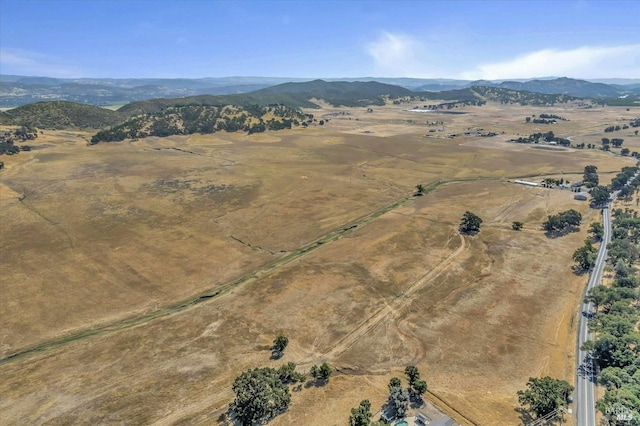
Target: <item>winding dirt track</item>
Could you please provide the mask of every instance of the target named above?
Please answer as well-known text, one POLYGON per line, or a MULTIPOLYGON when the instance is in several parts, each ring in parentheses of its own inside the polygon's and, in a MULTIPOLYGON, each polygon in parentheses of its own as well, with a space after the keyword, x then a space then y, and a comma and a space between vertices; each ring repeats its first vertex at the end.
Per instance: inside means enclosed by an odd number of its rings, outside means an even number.
POLYGON ((452 253, 436 266, 410 285, 404 292, 396 297, 382 308, 359 324, 356 328, 336 343, 324 356, 329 359, 334 359, 342 354, 351 347, 359 340, 370 332, 384 320, 392 320, 399 316, 405 307, 407 307, 413 300, 413 296, 440 275, 452 262, 457 257, 467 248, 466 240, 463 235, 459 235, 460 241, 460 246, 452 253))

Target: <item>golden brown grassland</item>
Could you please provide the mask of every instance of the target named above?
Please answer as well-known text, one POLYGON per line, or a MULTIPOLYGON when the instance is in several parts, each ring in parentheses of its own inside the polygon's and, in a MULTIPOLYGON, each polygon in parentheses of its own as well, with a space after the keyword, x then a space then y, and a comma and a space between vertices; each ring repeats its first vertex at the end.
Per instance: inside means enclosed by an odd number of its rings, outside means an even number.
MULTIPOLYGON (((87 133, 47 131, 36 140, 33 151, 2 158, 6 166, 0 173, 0 292, 0 358, 0 416, 5 424, 211 424, 232 401, 232 379, 245 369, 294 361, 306 372, 312 364, 327 361, 337 371, 325 387, 300 387, 288 412, 274 419, 273 424, 346 424, 350 409, 367 397, 377 409, 385 401, 387 381, 409 364, 416 364, 429 384, 430 398, 461 423, 492 425, 518 422, 516 390, 523 388, 529 376, 548 375, 573 381, 576 311, 586 279, 571 272, 571 255, 586 237, 586 230, 558 238, 547 238, 539 228, 546 216, 572 207, 582 212, 587 225, 599 215, 565 191, 517 186, 506 181, 511 178, 552 176, 578 180, 585 165, 596 164, 605 183, 623 166, 635 164, 631 159, 594 150, 549 151, 505 142, 514 136, 549 130, 580 142, 605 135, 585 135, 640 115, 640 108, 579 109, 574 107, 537 108, 493 105, 463 108, 464 115, 411 114, 396 106, 348 109, 325 107, 313 114, 331 118, 325 126, 253 135, 235 134, 198 135, 86 146, 87 133), (485 219, 481 233, 473 237, 459 236, 456 225, 466 209, 485 219), (269 360, 269 347, 277 332, 286 332, 291 342, 281 361, 269 360), (524 124, 525 115, 551 112, 570 119, 553 126, 524 124), (501 133, 493 138, 443 136, 474 127, 501 133), (168 306, 218 291, 222 293, 202 303, 170 313, 168 306), (54 346, 13 359, 9 356, 53 340, 54 346), (429 133, 428 121, 444 120, 446 132, 429 133), (423 197, 410 196, 419 182, 433 190, 423 197), (514 220, 525 222, 523 232, 510 230, 514 220)), ((624 134, 625 146, 640 147, 640 137, 624 134)))

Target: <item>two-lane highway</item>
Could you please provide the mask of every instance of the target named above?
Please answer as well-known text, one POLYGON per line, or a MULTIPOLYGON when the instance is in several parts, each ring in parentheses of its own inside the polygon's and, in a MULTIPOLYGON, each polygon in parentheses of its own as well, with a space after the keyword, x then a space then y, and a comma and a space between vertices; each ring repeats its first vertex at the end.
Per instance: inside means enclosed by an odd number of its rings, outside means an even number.
MULTIPOLYGON (((577 425, 582 426, 596 426, 595 409, 595 375, 593 370, 594 366, 590 353, 581 349, 585 341, 593 339, 588 329, 588 319, 594 314, 594 307, 592 303, 583 303, 581 305, 577 345, 578 365, 576 383, 576 395, 575 404, 577 425)), ((611 226, 610 219, 610 210, 607 205, 602 211, 604 234, 598 252, 595 264, 590 274, 587 286, 585 290, 585 294, 592 288, 600 284, 607 254, 607 246, 610 241, 611 226)))

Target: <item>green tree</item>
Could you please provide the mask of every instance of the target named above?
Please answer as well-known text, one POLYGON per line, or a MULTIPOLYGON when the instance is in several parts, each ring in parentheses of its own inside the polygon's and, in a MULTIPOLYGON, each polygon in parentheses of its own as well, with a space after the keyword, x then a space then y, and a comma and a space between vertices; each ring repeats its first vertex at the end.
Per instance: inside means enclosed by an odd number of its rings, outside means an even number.
POLYGON ((569 383, 563 380, 558 380, 547 376, 542 378, 535 378, 531 377, 527 383, 527 389, 518 391, 517 393, 520 404, 528 411, 537 417, 541 417, 551 413, 555 410, 562 406, 566 406, 568 402, 568 398, 573 389, 569 383))
POLYGON ((459 229, 460 229, 460 232, 473 235, 479 232, 480 226, 483 221, 480 217, 469 211, 466 211, 462 217, 459 229))
POLYGON ((609 290, 606 286, 599 285, 590 289, 583 300, 587 303, 593 303, 597 314, 599 307, 609 302, 611 298, 609 290))
POLYGON ((417 195, 422 195, 424 194, 426 190, 424 186, 421 184, 417 184, 416 187, 417 195))
POLYGON ((278 352, 278 353, 282 353, 288 345, 289 341, 287 337, 285 335, 279 334, 275 339, 273 343, 272 350, 278 352))
POLYGON ((610 196, 610 192, 608 188, 604 186, 597 186, 592 188, 590 192, 592 203, 596 206, 602 206, 608 203, 610 196))
POLYGON ((387 402, 387 406, 395 418, 401 418, 405 416, 409 406, 409 393, 407 389, 403 389, 399 378, 395 377, 390 380, 388 387, 390 392, 387 402))
POLYGON ((512 229, 516 231, 518 231, 522 230, 524 224, 522 222, 518 221, 514 221, 512 224, 512 229))
POLYGON ((416 366, 410 365, 411 366, 406 366, 404 371, 407 376, 409 384, 409 386, 413 386, 413 385, 416 381, 416 380, 420 379, 420 374, 416 366))
POLYGON ((597 186, 599 182, 599 178, 597 172, 597 167, 593 165, 589 165, 584 168, 583 182, 587 188, 589 188, 597 186))
POLYGON ((289 405, 291 397, 288 387, 281 382, 278 372, 271 368, 258 368, 246 371, 236 378, 233 384, 233 390, 236 396, 230 407, 232 411, 242 424, 247 426, 266 421, 285 411, 289 405))
POLYGON ((322 382, 327 382, 329 378, 332 373, 331 367, 325 362, 318 367, 317 365, 313 365, 310 372, 312 377, 316 380, 322 382))
POLYGON ((388 389, 391 390, 394 388, 399 387, 401 387, 401 381, 400 379, 396 377, 392 377, 388 385, 388 389))
POLYGON ((426 381, 419 379, 420 380, 416 380, 412 387, 413 389, 414 394, 416 395, 421 399, 423 394, 427 391, 428 387, 426 381))
POLYGON ((349 426, 369 426, 371 423, 372 414, 371 411, 371 405, 370 401, 365 399, 361 401, 358 408, 351 408, 351 415, 349 421, 349 426))
POLYGON ((588 241, 581 247, 576 250, 573 255, 572 258, 578 265, 581 269, 587 270, 591 268, 595 264, 596 256, 596 250, 594 246, 588 241))
POLYGON ((304 381, 305 375, 296 371, 296 364, 292 362, 287 362, 289 363, 284 364, 277 370, 281 381, 286 384, 291 383, 295 383, 304 381))
POLYGON ((573 230, 577 230, 582 220, 582 216, 578 211, 571 209, 566 211, 558 213, 557 215, 548 216, 547 221, 543 222, 543 229, 549 233, 558 232, 567 232, 573 230))
POLYGON ((604 229, 602 224, 598 222, 592 222, 589 228, 589 232, 592 233, 596 241, 600 241, 604 235, 604 229))

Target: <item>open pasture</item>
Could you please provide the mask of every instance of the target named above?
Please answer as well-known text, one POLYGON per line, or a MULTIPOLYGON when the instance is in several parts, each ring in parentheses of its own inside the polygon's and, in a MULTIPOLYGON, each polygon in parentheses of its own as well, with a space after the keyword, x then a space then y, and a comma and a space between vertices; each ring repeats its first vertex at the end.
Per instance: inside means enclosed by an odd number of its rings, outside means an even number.
POLYGON ((516 394, 530 376, 542 374, 573 380, 576 310, 586 278, 572 273, 570 255, 585 240, 587 224, 598 216, 566 191, 516 186, 508 179, 570 176, 577 179, 585 165, 596 164, 603 176, 635 161, 595 150, 548 151, 506 142, 510 137, 551 129, 560 137, 595 132, 615 118, 632 119, 639 109, 583 110, 492 105, 462 108, 462 115, 413 114, 402 111, 406 105, 367 109, 325 107, 313 114, 332 117, 325 126, 253 135, 219 133, 86 146, 86 134, 47 132, 38 138, 33 151, 6 158, 0 177, 1 290, 0 321, 4 324, 0 345, 2 358, 48 341, 69 337, 77 340, 0 364, 0 414, 10 423, 126 423, 212 423, 232 400, 232 379, 245 369, 293 360, 305 372, 312 364, 325 361, 338 370, 325 387, 305 387, 294 393, 291 409, 272 424, 345 424, 350 408, 369 397, 375 409, 384 402, 388 380, 409 364, 416 364, 428 382, 432 400, 462 423, 496 424, 517 422, 516 394), (558 238, 547 238, 539 228, 547 216, 574 207, 585 216, 583 231, 558 238), (485 219, 479 236, 459 236, 456 225, 466 209, 485 219), (269 345, 277 332, 286 332, 291 342, 282 361, 269 360, 269 345), (571 120, 552 126, 524 124, 527 115, 553 112, 571 120), (224 288, 223 294, 166 316, 172 304, 224 288), (444 120, 445 134, 463 133, 452 139, 429 133, 428 120, 444 120), (118 330, 127 318, 152 316, 155 311, 163 317, 118 330), (492 138, 463 136, 473 126, 500 134, 492 138), (411 195, 419 182, 432 191, 420 198, 411 195), (102 335, 84 338, 86 330, 113 327, 102 335), (526 224, 522 232, 511 231, 512 220, 526 224))

